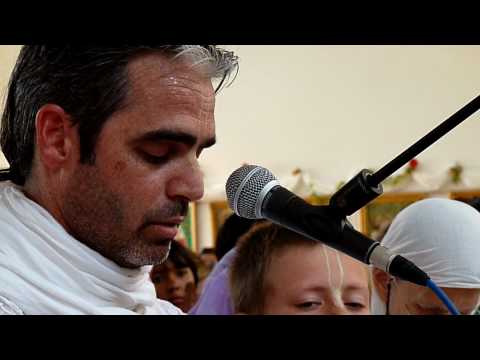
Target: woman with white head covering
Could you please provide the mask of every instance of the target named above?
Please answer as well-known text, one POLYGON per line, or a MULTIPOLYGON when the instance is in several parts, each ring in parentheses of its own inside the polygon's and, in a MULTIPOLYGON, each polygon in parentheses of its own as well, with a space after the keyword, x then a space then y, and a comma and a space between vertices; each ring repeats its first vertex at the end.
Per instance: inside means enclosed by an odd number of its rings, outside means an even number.
MULTIPOLYGON (((430 276, 437 285, 442 288, 462 314, 472 314, 480 303, 480 213, 470 205, 459 201, 437 198, 432 198, 419 201, 402 210, 395 218, 382 240, 382 244, 393 252, 401 255, 413 262, 430 276)), ((378 269, 373 269, 372 314, 398 314, 409 315, 448 314, 448 310, 431 290, 396 278, 378 269)))

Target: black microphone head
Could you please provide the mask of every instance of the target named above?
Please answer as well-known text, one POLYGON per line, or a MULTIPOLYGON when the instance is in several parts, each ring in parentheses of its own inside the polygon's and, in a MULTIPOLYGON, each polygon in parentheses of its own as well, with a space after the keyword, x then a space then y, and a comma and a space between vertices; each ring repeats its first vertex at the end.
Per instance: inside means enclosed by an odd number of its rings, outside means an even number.
POLYGON ((245 165, 234 171, 229 177, 226 184, 226 192, 230 208, 239 216, 251 219, 262 219, 261 208, 265 195, 275 186, 280 185, 275 177, 269 170, 259 166, 253 165, 245 165))

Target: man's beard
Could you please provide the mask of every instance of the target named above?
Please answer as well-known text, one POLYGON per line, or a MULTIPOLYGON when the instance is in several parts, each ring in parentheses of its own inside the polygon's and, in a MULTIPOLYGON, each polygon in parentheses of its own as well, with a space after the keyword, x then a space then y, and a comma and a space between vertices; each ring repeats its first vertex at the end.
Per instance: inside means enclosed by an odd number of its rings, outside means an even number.
POLYGON ((122 267, 131 268, 136 268, 146 265, 154 265, 164 262, 168 256, 172 239, 165 239, 159 243, 153 244, 142 236, 142 228, 152 221, 160 219, 167 219, 177 216, 185 216, 188 210, 188 202, 184 201, 171 202, 162 207, 151 210, 144 215, 140 226, 134 230, 128 228, 128 209, 132 208, 127 199, 112 191, 98 176, 95 166, 86 166, 89 170, 77 172, 67 186, 67 196, 64 203, 63 214, 68 227, 67 231, 76 239, 122 267))

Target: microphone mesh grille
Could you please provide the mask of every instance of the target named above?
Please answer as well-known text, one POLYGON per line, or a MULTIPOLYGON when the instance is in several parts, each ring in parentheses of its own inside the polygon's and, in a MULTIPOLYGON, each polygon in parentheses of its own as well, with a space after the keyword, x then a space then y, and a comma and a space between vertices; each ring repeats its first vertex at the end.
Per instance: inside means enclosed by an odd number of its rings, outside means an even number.
POLYGON ((259 166, 251 165, 246 165, 234 171, 227 180, 226 187, 227 196, 230 208, 238 211, 237 215, 245 218, 256 219, 255 210, 255 206, 258 198, 263 188, 270 182, 277 179, 269 170, 259 166), (250 177, 245 183, 241 184, 249 175, 250 177), (238 198, 237 203, 234 202, 238 193, 238 198))

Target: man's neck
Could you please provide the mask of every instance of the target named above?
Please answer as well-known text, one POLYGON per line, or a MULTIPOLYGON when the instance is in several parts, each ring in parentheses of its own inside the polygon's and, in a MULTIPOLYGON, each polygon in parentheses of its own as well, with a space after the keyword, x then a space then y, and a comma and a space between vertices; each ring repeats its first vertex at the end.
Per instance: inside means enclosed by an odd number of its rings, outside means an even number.
POLYGON ((66 223, 63 219, 61 208, 58 203, 52 195, 51 197, 50 187, 48 186, 39 184, 37 181, 32 181, 28 179, 27 180, 24 186, 20 188, 26 197, 39 205, 49 212, 62 227, 68 232, 68 227, 66 223))

